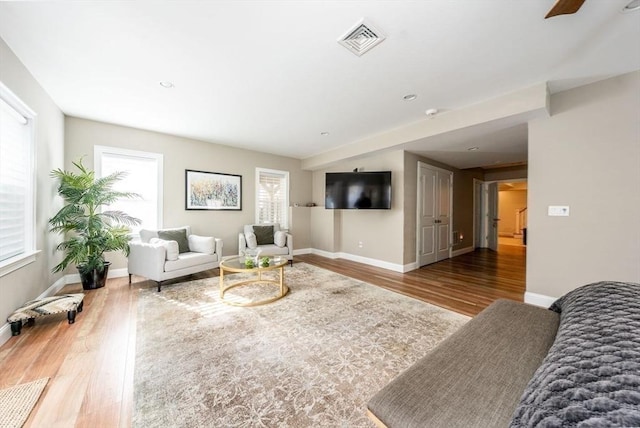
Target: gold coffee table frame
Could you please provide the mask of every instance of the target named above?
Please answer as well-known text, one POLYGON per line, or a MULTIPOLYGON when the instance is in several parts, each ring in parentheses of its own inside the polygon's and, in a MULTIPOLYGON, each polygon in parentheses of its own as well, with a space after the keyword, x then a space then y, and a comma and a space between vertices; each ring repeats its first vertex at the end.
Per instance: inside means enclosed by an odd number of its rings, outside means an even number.
POLYGON ((261 305, 273 302, 282 298, 289 292, 289 288, 284 284, 284 267, 288 262, 286 258, 282 257, 270 257, 270 265, 267 267, 259 267, 247 268, 244 264, 244 256, 235 256, 221 261, 219 265, 220 275, 220 298, 226 304, 236 306, 248 307, 261 305), (233 288, 245 285, 255 284, 258 283, 264 283, 279 286, 279 295, 258 301, 252 301, 244 303, 226 300, 224 296, 227 291, 233 288), (225 273, 250 273, 253 272, 257 273, 256 277, 252 279, 236 282, 224 287, 224 277, 225 273), (263 279, 261 274, 265 271, 279 270, 279 280, 263 279))

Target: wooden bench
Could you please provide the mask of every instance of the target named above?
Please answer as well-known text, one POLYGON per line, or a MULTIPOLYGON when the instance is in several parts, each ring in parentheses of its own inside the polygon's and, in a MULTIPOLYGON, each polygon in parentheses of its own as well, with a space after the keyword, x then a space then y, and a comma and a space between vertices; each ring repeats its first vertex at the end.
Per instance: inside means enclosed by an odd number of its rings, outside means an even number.
POLYGON ((65 312, 67 312, 68 323, 71 324, 75 323, 76 312, 82 312, 84 293, 78 293, 76 294, 68 294, 48 297, 27 302, 11 314, 7 319, 11 326, 12 336, 20 335, 23 323, 33 325, 37 317, 65 312))

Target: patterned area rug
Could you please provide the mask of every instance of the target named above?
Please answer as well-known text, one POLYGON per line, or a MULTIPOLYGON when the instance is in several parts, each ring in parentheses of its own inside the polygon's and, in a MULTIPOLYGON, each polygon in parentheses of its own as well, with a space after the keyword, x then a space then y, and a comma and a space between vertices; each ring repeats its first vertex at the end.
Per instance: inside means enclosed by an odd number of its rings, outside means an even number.
POLYGON ((37 402, 49 379, 50 378, 42 378, 42 379, 0 390, 0 427, 5 428, 18 428, 23 426, 37 402))
MULTIPOLYGON (((165 286, 160 294, 152 288, 140 290, 138 309, 133 425, 137 427, 350 427, 373 427, 366 416, 366 402, 377 391, 467 321, 467 317, 304 263, 297 263, 291 268, 285 268, 286 282, 292 291, 281 300, 262 306, 243 308, 226 305, 219 300, 219 277, 165 286)), ((249 287, 238 287, 239 298, 248 298, 249 287)), ((241 273, 224 278, 234 281, 244 278, 241 273)), ((265 291, 256 286, 255 293, 265 291)))

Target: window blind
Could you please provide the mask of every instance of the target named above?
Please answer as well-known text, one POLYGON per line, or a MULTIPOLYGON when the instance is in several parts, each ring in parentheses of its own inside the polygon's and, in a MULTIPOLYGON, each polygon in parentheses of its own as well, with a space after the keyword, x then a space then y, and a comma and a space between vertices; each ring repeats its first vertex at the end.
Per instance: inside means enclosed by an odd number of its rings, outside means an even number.
POLYGON ((256 210, 256 223, 279 223, 282 229, 288 228, 288 211, 289 173, 285 171, 266 170, 258 168, 257 173, 256 210))
POLYGON ((31 249, 30 241, 33 214, 32 213, 33 196, 32 185, 33 180, 31 154, 31 122, 6 102, 0 98, 0 262, 24 253, 31 249))

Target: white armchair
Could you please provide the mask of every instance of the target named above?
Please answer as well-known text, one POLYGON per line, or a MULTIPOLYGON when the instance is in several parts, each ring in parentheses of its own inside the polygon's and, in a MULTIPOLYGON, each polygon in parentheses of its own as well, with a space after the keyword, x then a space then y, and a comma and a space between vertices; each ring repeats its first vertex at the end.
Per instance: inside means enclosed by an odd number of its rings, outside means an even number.
POLYGON ((280 230, 280 225, 277 223, 265 223, 263 224, 255 224, 245 225, 243 232, 239 233, 238 240, 239 253, 243 254, 246 249, 254 249, 259 248, 262 255, 280 256, 285 257, 289 262, 292 267, 293 263, 293 239, 292 235, 284 231, 280 230))
POLYGON ((199 272, 210 269, 217 268, 222 257, 222 250, 223 244, 222 240, 217 238, 192 235, 190 226, 180 228, 157 230, 140 230, 140 241, 133 241, 129 243, 130 251, 128 262, 129 284, 133 275, 138 275, 157 282, 158 291, 161 291, 162 282, 171 279, 199 272))

